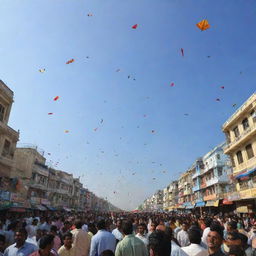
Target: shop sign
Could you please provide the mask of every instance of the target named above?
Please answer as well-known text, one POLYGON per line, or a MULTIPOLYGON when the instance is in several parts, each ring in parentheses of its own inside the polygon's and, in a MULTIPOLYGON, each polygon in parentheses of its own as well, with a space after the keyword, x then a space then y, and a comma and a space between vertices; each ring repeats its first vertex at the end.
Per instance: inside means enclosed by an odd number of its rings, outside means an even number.
POLYGON ((1 200, 6 201, 10 201, 10 192, 8 191, 4 191, 0 190, 0 200, 3 201, 1 200))
POLYGON ((16 193, 11 193, 10 201, 14 203, 23 203, 25 200, 20 194, 16 193))
POLYGON ((254 189, 251 189, 251 192, 252 198, 256 198, 256 188, 252 188, 254 189))
POLYGON ((248 207, 246 206, 238 206, 240 207, 236 207, 238 208, 236 209, 238 213, 248 213, 248 207))
POLYGON ((248 190, 240 191, 240 195, 241 199, 251 198, 252 197, 251 193, 251 189, 246 189, 248 190))
POLYGON ((238 192, 234 192, 228 195, 228 200, 231 201, 235 201, 240 199, 240 193, 238 192))

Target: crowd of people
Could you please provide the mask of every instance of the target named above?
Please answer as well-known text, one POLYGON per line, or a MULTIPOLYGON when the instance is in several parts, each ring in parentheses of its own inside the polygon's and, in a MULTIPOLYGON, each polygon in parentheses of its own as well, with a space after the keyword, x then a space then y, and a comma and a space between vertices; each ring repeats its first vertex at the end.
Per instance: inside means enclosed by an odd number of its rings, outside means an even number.
POLYGON ((239 217, 235 215, 222 216, 218 215, 213 216, 205 214, 202 216, 192 214, 164 213, 91 213, 84 215, 73 213, 56 213, 51 216, 32 215, 20 218, 0 215, 0 256, 209 256, 256 256, 256 217, 252 215, 250 216, 239 217))

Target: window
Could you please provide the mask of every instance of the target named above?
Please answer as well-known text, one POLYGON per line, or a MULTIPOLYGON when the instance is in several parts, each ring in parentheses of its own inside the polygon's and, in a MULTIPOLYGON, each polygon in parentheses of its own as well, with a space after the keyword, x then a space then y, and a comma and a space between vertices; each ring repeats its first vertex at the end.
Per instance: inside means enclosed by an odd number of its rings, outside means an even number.
POLYGON ((235 154, 237 155, 237 159, 239 164, 243 163, 243 158, 242 153, 243 152, 239 151, 235 154))
POLYGON ((4 116, 5 108, 4 109, 3 105, 0 104, 0 121, 3 121, 4 120, 4 116))
POLYGON ((218 176, 222 176, 223 172, 222 171, 222 167, 218 167, 218 176))
POLYGON ((234 134, 236 138, 240 135, 238 127, 236 126, 233 130, 234 134))
POLYGON ((9 155, 10 147, 11 145, 10 141, 6 140, 5 139, 4 148, 3 146, 2 156, 6 156, 9 155))
POLYGON ((234 157, 231 157, 231 161, 232 167, 236 167, 234 157))
POLYGON ((228 144, 229 143, 231 142, 230 135, 230 131, 229 131, 225 133, 228 144))
POLYGON ((250 127, 249 126, 248 119, 246 118, 242 121, 243 129, 246 130, 250 127))
POLYGON ((250 114, 253 120, 253 122, 256 122, 256 111, 254 109, 250 114))
POLYGON ((254 155, 253 149, 251 144, 250 144, 245 147, 247 154, 248 159, 250 159, 255 156, 254 155))
POLYGON ((217 154, 216 156, 219 161, 220 159, 220 154, 217 154))

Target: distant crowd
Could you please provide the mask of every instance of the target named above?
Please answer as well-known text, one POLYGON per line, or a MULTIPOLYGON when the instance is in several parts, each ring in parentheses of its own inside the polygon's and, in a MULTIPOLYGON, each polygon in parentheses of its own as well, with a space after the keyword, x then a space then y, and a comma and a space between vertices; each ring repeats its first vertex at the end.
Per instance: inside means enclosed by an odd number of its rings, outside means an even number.
POLYGON ((253 214, 240 217, 233 215, 222 216, 218 215, 213 216, 205 214, 201 216, 190 214, 164 213, 89 213, 85 215, 66 213, 56 213, 49 217, 29 214, 25 217, 19 218, 14 218, 10 216, 0 216, 0 256, 121 256, 223 256, 227 255, 232 256, 256 256, 256 218, 253 214))

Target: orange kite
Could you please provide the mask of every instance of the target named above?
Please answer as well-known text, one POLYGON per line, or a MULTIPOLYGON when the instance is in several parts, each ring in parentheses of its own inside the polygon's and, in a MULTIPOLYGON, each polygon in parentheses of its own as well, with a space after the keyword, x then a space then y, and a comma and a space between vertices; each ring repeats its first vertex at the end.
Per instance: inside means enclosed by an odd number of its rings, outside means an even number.
POLYGON ((204 19, 206 20, 203 20, 196 24, 197 27, 202 31, 203 31, 210 28, 210 23, 209 25, 208 20, 204 19))

